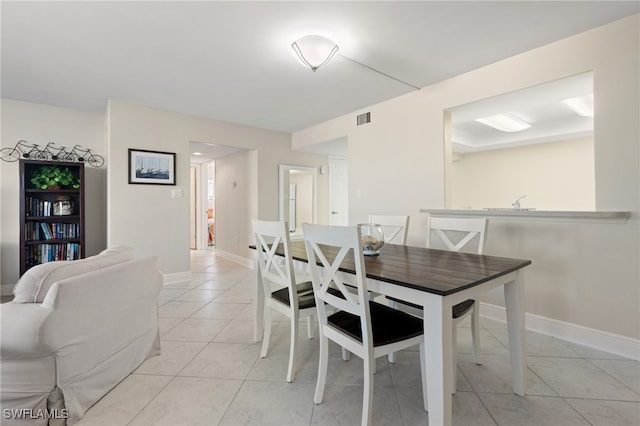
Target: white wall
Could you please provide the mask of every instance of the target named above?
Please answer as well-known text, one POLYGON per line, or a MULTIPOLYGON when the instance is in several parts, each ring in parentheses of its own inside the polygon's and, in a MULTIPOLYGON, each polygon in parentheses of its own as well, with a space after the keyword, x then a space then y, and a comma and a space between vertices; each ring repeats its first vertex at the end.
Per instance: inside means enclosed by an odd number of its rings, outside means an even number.
POLYGON ((256 151, 244 151, 231 155, 216 160, 216 248, 238 256, 246 257, 246 247, 251 238, 251 219, 257 217, 257 180, 254 171, 258 169, 256 151))
MULTIPOLYGON (((293 134, 293 148, 297 149, 308 145, 344 137, 348 137, 349 185, 349 224, 366 222, 370 213, 396 215, 412 215, 408 245, 424 245, 425 224, 415 216, 422 207, 441 206, 444 195, 442 177, 444 173, 443 150, 441 145, 433 143, 434 137, 425 142, 424 135, 431 130, 424 115, 435 114, 434 107, 426 103, 421 90, 312 127, 293 134), (372 123, 356 127, 356 115, 367 111, 372 111, 372 123)), ((442 118, 442 109, 436 115, 442 118)))
MULTIPOLYGON (((636 339, 640 338, 640 229, 638 221, 640 206, 640 128, 637 123, 640 112, 640 45, 639 14, 507 59, 405 95, 303 130, 293 135, 293 147, 298 148, 342 137, 348 137, 349 162, 350 223, 361 220, 375 208, 411 215, 409 245, 423 245, 426 239, 424 215, 419 213, 420 208, 443 208, 451 203, 450 182, 451 176, 450 155, 444 145, 446 111, 456 106, 593 70, 596 115, 594 122, 596 209, 631 211, 631 217, 626 223, 548 222, 503 219, 490 221, 486 253, 532 259, 534 264, 526 270, 527 293, 526 312, 636 339), (355 115, 371 110, 373 123, 356 128, 355 115)), ((503 296, 493 293, 486 298, 490 303, 501 304, 503 296)))
MULTIPOLYGON (((105 140, 105 117, 103 113, 86 112, 6 99, 1 99, 1 147, 13 147, 20 139, 43 146, 50 142, 71 148, 76 144, 89 148, 94 152, 105 157, 105 165, 98 169, 85 165, 85 195, 86 227, 85 252, 87 256, 96 254, 106 247, 105 213, 107 156, 105 140)), ((19 187, 18 162, 12 163, 0 162, 1 190, 0 247, 1 281, 2 285, 16 284, 19 274, 19 187)))
MULTIPOLYGON (((221 233, 217 248, 251 260, 249 226, 251 217, 278 220, 278 163, 314 167, 328 164, 326 156, 292 151, 289 134, 227 123, 114 101, 110 102, 106 113, 93 113, 2 99, 2 146, 12 146, 20 139, 43 144, 50 141, 71 146, 78 143, 110 159, 101 169, 86 168, 87 255, 93 255, 111 244, 126 244, 134 247, 138 256, 159 255, 161 270, 167 274, 189 273, 189 140, 216 142, 255 151, 236 173, 243 174, 253 187, 243 195, 246 208, 228 207, 217 200, 217 228, 221 233), (128 147, 177 153, 177 186, 128 185, 128 147), (179 199, 171 199, 171 189, 181 188, 184 195, 179 199)), ((18 206, 19 202, 17 164, 1 162, 0 167, 1 184, 0 257, 2 284, 11 285, 17 281, 19 272, 18 206)), ((320 221, 328 222, 328 177, 319 178, 318 186, 320 221)))
POLYGON ((587 211, 595 209, 595 180, 593 139, 586 138, 486 151, 457 155, 452 164, 452 209, 464 208, 479 209, 490 207, 510 208, 512 201, 521 196, 526 195, 521 201, 521 206, 541 210, 579 210, 587 211))
MULTIPOLYGON (((120 243, 134 246, 140 255, 155 255, 159 257, 160 269, 166 274, 189 273, 189 204, 188 195, 189 141, 195 140, 239 147, 251 151, 216 160, 216 249, 248 259, 253 258, 248 246, 251 242, 250 219, 254 217, 267 220, 278 220, 278 163, 315 167, 328 164, 327 156, 291 151, 291 134, 255 128, 110 100, 108 107, 108 133, 110 164, 108 180, 108 239, 110 244, 120 243), (175 152, 177 156, 177 187, 183 189, 183 199, 172 199, 170 194, 173 187, 127 184, 127 148, 133 148, 175 152), (224 199, 234 178, 237 184, 235 192, 239 198, 232 203, 225 203, 224 199)), ((318 193, 325 212, 328 210, 328 178, 324 177, 319 183, 318 193)), ((319 219, 326 223, 328 213, 319 219)))

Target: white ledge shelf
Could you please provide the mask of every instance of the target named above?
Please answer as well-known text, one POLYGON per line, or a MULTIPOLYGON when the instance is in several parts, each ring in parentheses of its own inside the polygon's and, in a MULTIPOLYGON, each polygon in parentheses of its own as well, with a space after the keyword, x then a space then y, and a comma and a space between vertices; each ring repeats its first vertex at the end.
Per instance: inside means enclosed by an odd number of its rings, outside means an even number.
POLYGON ((428 213, 436 216, 443 215, 466 216, 477 216, 503 218, 525 218, 548 219, 587 220, 621 221, 625 223, 630 216, 630 211, 555 211, 533 210, 499 209, 484 209, 480 210, 464 209, 421 209, 420 213, 428 213))

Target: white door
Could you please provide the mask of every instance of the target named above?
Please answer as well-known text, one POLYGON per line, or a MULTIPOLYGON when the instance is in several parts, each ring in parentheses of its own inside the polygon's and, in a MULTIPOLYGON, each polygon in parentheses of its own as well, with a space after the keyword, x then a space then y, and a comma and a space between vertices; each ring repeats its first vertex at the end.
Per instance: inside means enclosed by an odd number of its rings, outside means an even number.
POLYGON ((329 157, 329 189, 330 195, 329 210, 329 224, 336 226, 347 226, 349 221, 348 202, 348 163, 346 158, 334 157, 329 157))
POLYGON ((196 169, 193 165, 190 168, 190 232, 190 248, 195 250, 197 247, 197 223, 198 217, 197 213, 198 209, 197 203, 196 180, 196 169))

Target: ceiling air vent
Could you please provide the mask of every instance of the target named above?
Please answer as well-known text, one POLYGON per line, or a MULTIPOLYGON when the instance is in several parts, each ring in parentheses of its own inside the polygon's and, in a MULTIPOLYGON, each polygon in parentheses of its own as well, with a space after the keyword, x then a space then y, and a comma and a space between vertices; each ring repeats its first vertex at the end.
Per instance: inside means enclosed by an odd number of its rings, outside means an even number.
POLYGON ((370 112, 366 112, 357 116, 357 126, 358 126, 372 122, 371 121, 371 114, 370 112))

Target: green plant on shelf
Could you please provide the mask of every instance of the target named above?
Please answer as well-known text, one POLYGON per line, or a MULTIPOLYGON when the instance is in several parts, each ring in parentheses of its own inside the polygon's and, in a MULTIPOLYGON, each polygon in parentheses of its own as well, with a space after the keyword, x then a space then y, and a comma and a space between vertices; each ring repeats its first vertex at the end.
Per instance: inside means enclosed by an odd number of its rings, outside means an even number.
POLYGON ((56 188, 75 189, 80 188, 80 180, 69 167, 60 167, 56 165, 45 165, 34 171, 32 175, 31 182, 37 189, 52 189, 56 188))

